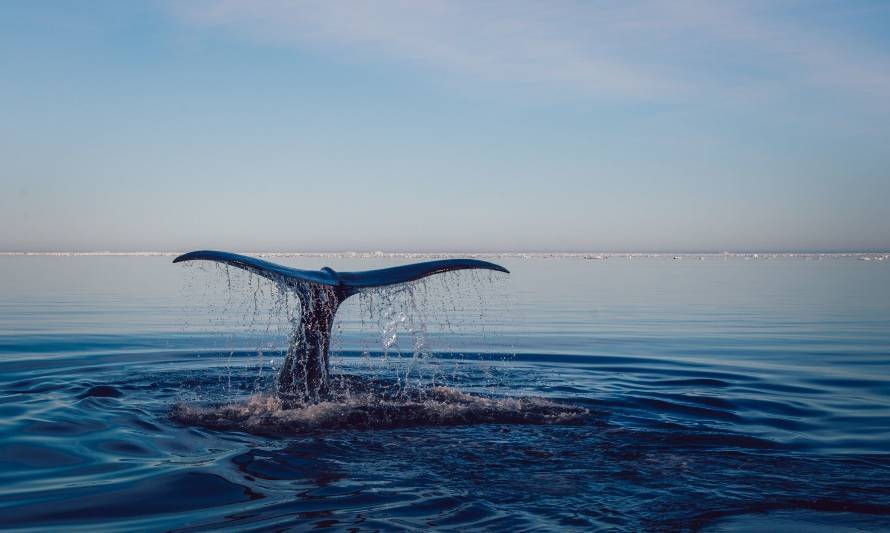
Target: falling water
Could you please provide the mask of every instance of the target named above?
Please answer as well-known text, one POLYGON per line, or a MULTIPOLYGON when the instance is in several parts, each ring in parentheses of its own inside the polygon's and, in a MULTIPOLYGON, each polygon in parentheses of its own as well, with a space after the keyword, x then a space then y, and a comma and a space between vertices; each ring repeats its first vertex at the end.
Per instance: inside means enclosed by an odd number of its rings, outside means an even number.
POLYGON ((514 398, 491 394, 500 381, 488 366, 479 364, 483 354, 462 351, 460 341, 488 337, 486 303, 506 304, 497 295, 496 277, 474 272, 451 272, 405 284, 365 289, 344 303, 333 328, 329 390, 321 401, 297 404, 273 394, 270 377, 290 348, 285 342, 297 338, 301 327, 299 298, 285 283, 270 281, 221 266, 227 292, 223 304, 209 309, 224 316, 211 317, 211 323, 223 331, 230 325, 227 342, 242 346, 246 338, 254 342, 254 380, 233 388, 233 377, 239 368, 232 359, 244 349, 229 348, 222 393, 217 392, 197 401, 180 401, 172 412, 177 420, 211 427, 280 434, 316 427, 387 427, 411 425, 447 425, 481 423, 561 423, 577 421, 588 411, 537 398, 514 398), (457 381, 471 385, 473 391, 459 391, 450 385, 457 381), (473 359, 472 370, 482 375, 470 375, 466 359, 473 359))

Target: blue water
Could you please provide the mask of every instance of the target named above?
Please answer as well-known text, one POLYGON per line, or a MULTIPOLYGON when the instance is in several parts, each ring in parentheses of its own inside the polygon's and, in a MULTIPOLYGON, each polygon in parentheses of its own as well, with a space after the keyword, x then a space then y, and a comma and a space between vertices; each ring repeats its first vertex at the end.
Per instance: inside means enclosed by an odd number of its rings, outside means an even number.
MULTIPOLYGON (((0 261, 0 528, 146 530, 193 529, 488 530, 890 530, 890 261, 858 261, 853 258, 721 258, 498 259, 512 275, 461 273, 400 293, 374 295, 344 304, 335 333, 333 372, 400 391, 384 404, 365 391, 307 412, 283 408, 269 395, 287 334, 287 303, 270 283, 212 266, 192 267, 170 264, 171 257, 5 257, 0 261)), ((359 270, 399 263, 397 259, 293 257, 272 259, 295 267, 359 270)))

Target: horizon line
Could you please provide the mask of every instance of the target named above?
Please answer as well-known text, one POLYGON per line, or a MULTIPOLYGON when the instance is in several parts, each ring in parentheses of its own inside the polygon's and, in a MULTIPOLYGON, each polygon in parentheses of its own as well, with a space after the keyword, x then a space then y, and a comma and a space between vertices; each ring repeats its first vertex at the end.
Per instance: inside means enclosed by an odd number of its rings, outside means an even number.
MULTIPOLYGON (((793 250, 760 250, 756 249, 740 250, 663 250, 640 250, 618 251, 588 250, 584 251, 572 250, 524 250, 498 251, 494 250, 480 251, 413 251, 397 250, 393 251, 371 250, 286 251, 268 250, 239 251, 235 253, 246 255, 295 256, 348 256, 371 257, 422 256, 481 255, 522 256, 562 255, 567 256, 619 256, 648 255, 652 256, 669 255, 709 255, 713 256, 730 255, 889 255, 890 250, 793 250)), ((9 250, 0 252, 0 256, 173 256, 182 254, 182 251, 158 250, 133 250, 125 251, 103 250, 41 250, 37 251, 9 250)))

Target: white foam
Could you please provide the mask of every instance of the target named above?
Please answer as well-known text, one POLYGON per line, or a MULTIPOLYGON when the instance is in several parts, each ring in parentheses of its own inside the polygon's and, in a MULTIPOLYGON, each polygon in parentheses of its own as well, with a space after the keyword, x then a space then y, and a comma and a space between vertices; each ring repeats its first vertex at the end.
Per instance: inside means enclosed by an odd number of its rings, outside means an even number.
POLYGON ((173 418, 181 422, 217 429, 234 430, 260 434, 290 434, 315 429, 367 429, 418 426, 445 426, 479 424, 565 424, 579 422, 591 413, 585 408, 562 404, 538 397, 512 397, 498 398, 468 394, 449 387, 432 387, 407 394, 388 396, 372 392, 342 395, 322 402, 307 404, 291 404, 275 395, 261 394, 251 396, 242 401, 216 406, 177 404, 172 411, 173 418))

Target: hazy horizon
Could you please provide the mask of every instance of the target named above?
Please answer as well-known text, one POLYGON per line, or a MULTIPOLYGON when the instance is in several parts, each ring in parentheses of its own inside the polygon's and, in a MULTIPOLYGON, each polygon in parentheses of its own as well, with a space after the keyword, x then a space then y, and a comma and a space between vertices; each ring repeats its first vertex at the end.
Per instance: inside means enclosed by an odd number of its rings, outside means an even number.
POLYGON ((3 4, 0 94, 0 250, 331 250, 724 251, 890 251, 890 3, 874 1, 580 2, 305 2, 197 0, 185 3, 160 0, 74 4, 14 1, 3 4))
MULTIPOLYGON (((667 255, 671 254, 684 255, 749 255, 753 254, 776 255, 873 255, 890 254, 890 249, 805 249, 691 250, 656 249, 652 250, 609 250, 605 249, 567 250, 471 249, 393 249, 389 250, 359 249, 307 249, 303 250, 275 249, 266 250, 241 248, 233 248, 226 251, 244 254, 306 255, 342 255, 353 254, 371 256, 375 254, 389 255, 484 254, 519 255, 524 254, 540 255, 551 254, 580 255, 588 254, 599 255, 667 255)), ((193 248, 177 250, 119 250, 107 249, 71 250, 0 250, 0 255, 135 255, 174 255, 205 248, 193 248)))

